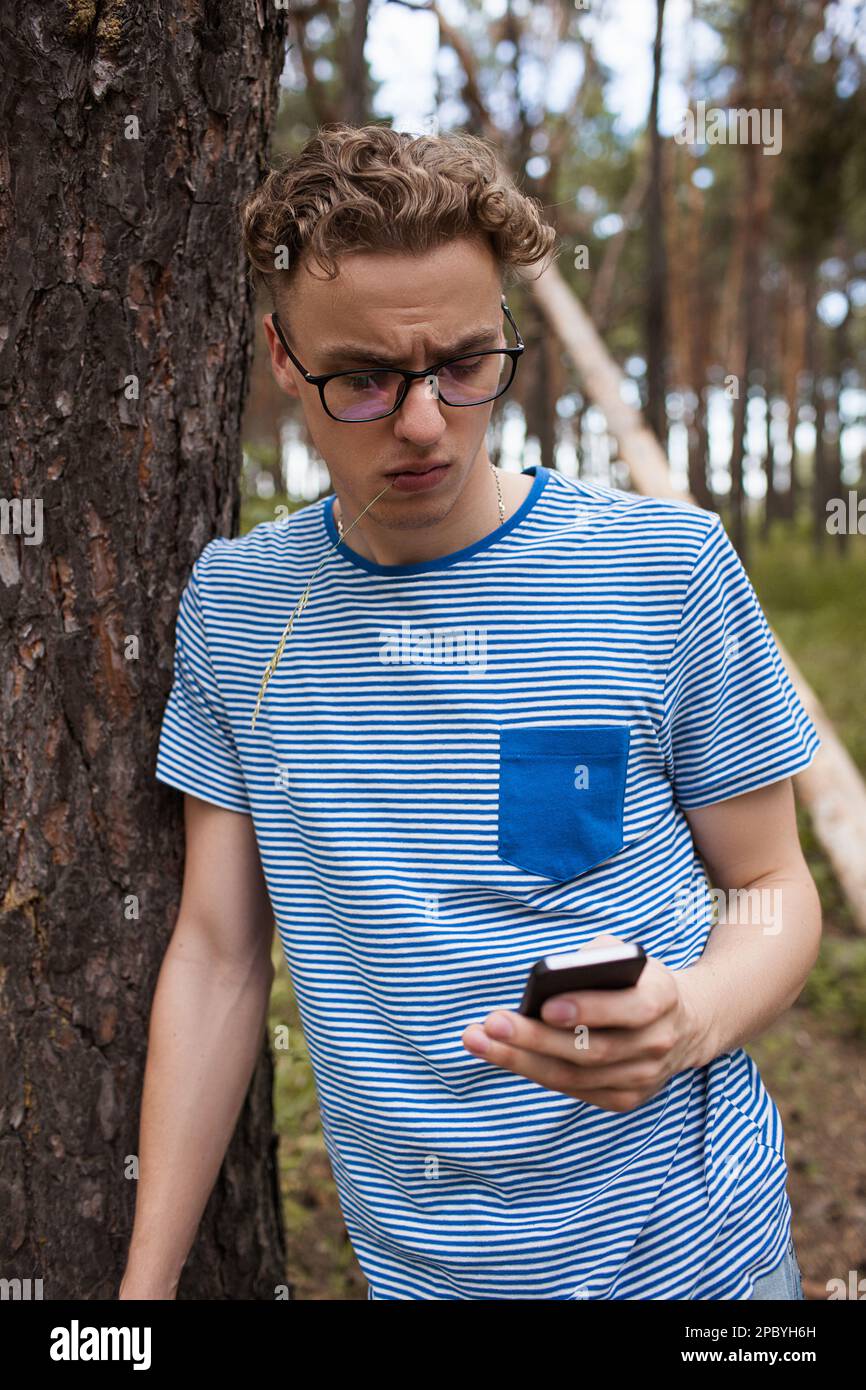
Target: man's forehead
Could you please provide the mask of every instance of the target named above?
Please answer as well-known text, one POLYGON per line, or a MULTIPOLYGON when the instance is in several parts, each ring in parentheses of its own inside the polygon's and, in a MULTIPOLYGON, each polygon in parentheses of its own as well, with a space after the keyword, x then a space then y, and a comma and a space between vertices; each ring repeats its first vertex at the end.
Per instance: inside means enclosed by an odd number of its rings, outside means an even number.
POLYGON ((346 359, 374 353, 379 360, 399 364, 408 352, 421 351, 432 358, 497 344, 502 324, 501 292, 495 284, 468 295, 419 294, 360 293, 355 285, 350 292, 310 292, 308 284, 287 298, 288 315, 281 310, 281 318, 290 317, 306 339, 314 339, 315 352, 323 370, 346 359))
POLYGON ((502 272, 486 248, 458 241, 449 246, 435 248, 425 253, 367 252, 346 253, 337 259, 335 278, 324 276, 322 268, 304 256, 293 275, 288 296, 306 318, 314 316, 325 325, 336 325, 341 337, 347 320, 369 328, 379 321, 441 325, 446 335, 451 334, 469 311, 476 320, 485 311, 495 321, 502 292, 502 272))
POLYGON ((417 334, 428 331, 446 338, 466 327, 467 317, 475 324, 482 318, 492 327, 497 327, 501 313, 501 294, 497 287, 489 288, 474 287, 458 293, 443 295, 439 286, 427 294, 422 287, 408 287, 404 293, 383 292, 381 285, 362 292, 357 290, 340 292, 312 291, 306 285, 298 286, 286 297, 288 310, 320 330, 323 337, 354 338, 357 330, 365 334, 381 325, 417 334))
MULTIPOLYGON (((316 343, 316 355, 326 367, 351 359, 371 358, 371 353, 379 363, 398 366, 406 352, 394 351, 395 343, 404 341, 403 335, 391 333, 386 339, 381 330, 374 335, 336 341, 324 340, 316 343)), ((406 338, 408 351, 420 344, 430 358, 445 357, 488 346, 495 346, 498 338, 498 328, 488 324, 475 324, 468 327, 465 318, 462 325, 466 331, 444 338, 428 333, 411 335, 411 345, 406 338)))

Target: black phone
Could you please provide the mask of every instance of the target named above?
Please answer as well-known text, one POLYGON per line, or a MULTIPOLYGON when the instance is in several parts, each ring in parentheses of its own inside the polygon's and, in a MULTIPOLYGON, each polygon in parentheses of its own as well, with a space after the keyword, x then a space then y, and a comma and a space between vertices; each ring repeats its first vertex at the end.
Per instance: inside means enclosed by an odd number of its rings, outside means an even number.
POLYGON ((530 973, 518 1012, 528 1017, 540 1018, 542 1005, 553 996, 578 990, 627 988, 637 983, 647 959, 643 949, 638 943, 623 943, 618 947, 604 946, 547 956, 536 962, 530 973))

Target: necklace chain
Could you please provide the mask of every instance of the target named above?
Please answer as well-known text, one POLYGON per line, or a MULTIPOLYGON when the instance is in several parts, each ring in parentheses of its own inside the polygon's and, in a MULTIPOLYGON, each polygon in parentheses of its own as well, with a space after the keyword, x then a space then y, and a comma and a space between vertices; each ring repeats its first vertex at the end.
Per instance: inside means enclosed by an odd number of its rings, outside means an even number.
MULTIPOLYGON (((490 467, 494 477, 497 493, 498 513, 500 526, 504 523, 505 517, 505 509, 499 474, 492 461, 490 467)), ((336 522, 338 533, 342 540, 344 534, 342 522, 338 515, 336 522)))

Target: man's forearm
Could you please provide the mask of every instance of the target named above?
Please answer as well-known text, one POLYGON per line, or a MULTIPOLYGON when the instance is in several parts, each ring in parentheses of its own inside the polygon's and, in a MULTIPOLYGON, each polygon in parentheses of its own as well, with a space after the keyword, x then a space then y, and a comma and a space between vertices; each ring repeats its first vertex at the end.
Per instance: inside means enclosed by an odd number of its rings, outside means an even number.
POLYGON ((270 959, 259 958, 247 964, 221 964, 190 948, 177 930, 165 956, 154 997, 141 1114, 138 1192, 133 1233, 120 1298, 173 1298, 184 1264, 232 1134, 260 1051, 273 972, 270 959))
POLYGON ((679 982, 693 1017, 694 1043, 692 1065, 698 1067, 760 1035, 795 1001, 818 955, 821 933, 821 908, 817 890, 810 876, 785 877, 769 874, 727 895, 718 921, 712 930, 700 961, 679 973, 679 982), (754 898, 755 890, 761 891, 761 899, 754 898))

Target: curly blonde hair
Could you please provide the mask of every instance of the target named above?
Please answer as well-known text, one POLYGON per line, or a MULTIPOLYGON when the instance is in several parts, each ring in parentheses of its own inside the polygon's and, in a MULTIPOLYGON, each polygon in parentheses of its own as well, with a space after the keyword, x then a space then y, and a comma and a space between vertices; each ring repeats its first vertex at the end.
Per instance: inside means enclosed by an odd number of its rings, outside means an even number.
POLYGON ((466 133, 415 136, 381 125, 332 124, 321 127, 298 154, 272 170, 240 208, 242 236, 255 284, 268 289, 275 307, 277 290, 288 283, 304 255, 321 266, 329 280, 338 274, 337 258, 344 253, 364 250, 423 253, 461 235, 485 239, 499 266, 503 284, 518 268, 533 265, 549 256, 556 240, 556 230, 544 221, 541 202, 522 193, 501 167, 491 144, 466 133))

